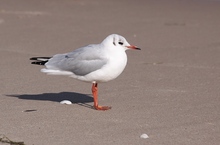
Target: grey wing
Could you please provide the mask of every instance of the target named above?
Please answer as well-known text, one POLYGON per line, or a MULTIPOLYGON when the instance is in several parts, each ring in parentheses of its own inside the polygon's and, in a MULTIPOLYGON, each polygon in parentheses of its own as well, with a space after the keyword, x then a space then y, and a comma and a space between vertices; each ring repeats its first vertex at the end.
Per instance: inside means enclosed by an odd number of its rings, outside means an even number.
POLYGON ((107 62, 108 60, 104 58, 103 57, 100 49, 95 48, 92 44, 91 46, 88 46, 77 49, 74 51, 69 53, 63 54, 58 54, 54 56, 46 63, 46 67, 49 69, 51 69, 67 71, 73 72, 76 76, 77 75, 81 76, 86 75, 92 72, 102 68, 107 62))

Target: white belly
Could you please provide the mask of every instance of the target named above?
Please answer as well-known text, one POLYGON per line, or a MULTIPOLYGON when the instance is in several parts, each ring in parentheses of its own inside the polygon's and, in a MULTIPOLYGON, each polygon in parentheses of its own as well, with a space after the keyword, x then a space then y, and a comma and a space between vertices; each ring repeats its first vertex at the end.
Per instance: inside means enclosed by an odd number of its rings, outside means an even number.
POLYGON ((91 82, 107 82, 116 78, 122 73, 127 63, 127 56, 125 52, 124 51, 119 54, 115 55, 115 56, 110 58, 107 64, 105 65, 100 69, 90 73, 84 76, 77 76, 73 75, 72 77, 73 77, 82 81, 91 82))

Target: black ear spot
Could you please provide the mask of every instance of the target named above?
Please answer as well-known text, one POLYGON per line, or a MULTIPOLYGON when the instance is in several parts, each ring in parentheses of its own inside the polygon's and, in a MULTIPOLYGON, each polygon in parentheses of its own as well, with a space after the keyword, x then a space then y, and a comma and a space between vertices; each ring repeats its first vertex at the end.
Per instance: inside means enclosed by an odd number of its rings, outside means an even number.
POLYGON ((115 36, 113 39, 113 43, 116 47, 115 40, 115 36))

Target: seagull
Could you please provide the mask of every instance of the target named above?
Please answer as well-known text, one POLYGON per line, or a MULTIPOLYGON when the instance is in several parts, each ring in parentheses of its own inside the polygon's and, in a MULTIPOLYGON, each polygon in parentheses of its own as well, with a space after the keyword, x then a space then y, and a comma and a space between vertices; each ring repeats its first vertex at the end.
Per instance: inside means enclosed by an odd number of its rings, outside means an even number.
POLYGON ((130 45, 123 36, 116 34, 111 34, 104 39, 100 44, 92 44, 76 49, 72 52, 61 54, 57 54, 52 57, 33 57, 29 60, 33 60, 32 64, 41 65, 45 65, 45 68, 41 69, 41 72, 51 75, 65 75, 77 79, 81 81, 88 82, 92 83, 92 92, 94 100, 94 109, 99 110, 107 110, 112 108, 108 106, 102 106, 98 105, 98 83, 107 82, 112 80, 118 77, 123 71, 127 63, 127 56, 125 51, 129 49, 138 50, 142 50, 134 45, 130 45))

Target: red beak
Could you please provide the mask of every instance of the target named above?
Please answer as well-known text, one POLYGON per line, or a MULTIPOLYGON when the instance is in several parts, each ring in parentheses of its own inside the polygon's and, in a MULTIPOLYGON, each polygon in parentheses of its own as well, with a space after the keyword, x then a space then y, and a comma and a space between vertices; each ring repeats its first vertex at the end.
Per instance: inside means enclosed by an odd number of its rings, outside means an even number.
POLYGON ((132 45, 128 46, 125 47, 132 49, 141 50, 141 49, 136 46, 132 45))

